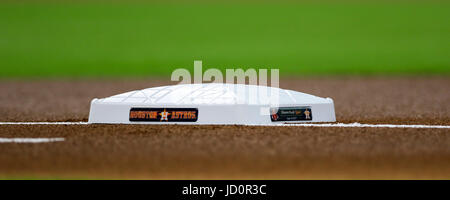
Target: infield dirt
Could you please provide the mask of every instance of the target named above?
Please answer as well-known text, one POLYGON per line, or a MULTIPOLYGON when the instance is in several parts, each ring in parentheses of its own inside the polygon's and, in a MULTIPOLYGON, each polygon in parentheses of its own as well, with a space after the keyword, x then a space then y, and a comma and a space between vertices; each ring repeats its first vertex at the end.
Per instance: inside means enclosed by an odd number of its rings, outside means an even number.
MULTIPOLYGON (((61 142, 34 144, 0 144, 0 178, 116 178, 171 179, 359 179, 450 179, 450 134, 448 129, 358 128, 270 127, 224 126, 92 125, 0 125, 0 137, 62 137, 66 140, 61 142)), ((366 78, 322 78, 299 80, 289 79, 281 82, 281 88, 296 90, 323 97, 332 97, 335 102, 337 121, 342 122, 405 124, 450 124, 450 79, 443 77, 422 78, 414 77, 366 78)), ((0 80, 0 121, 87 121, 90 99, 106 97, 131 90, 169 84, 170 82, 150 80, 41 80, 28 81, 14 80, 0 80)))

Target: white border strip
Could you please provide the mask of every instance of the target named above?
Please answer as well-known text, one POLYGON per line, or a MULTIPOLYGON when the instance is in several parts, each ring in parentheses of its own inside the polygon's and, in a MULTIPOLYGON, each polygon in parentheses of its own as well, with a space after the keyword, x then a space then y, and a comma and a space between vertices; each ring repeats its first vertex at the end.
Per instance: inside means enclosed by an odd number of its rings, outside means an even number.
MULTIPOLYGON (((286 123, 284 124, 277 124, 265 125, 257 124, 245 125, 248 126, 281 126, 304 127, 331 127, 354 128, 416 128, 425 129, 423 128, 434 129, 450 129, 450 125, 406 125, 384 124, 371 124, 349 123, 348 124, 342 123, 327 123, 323 124, 305 123, 304 124, 298 123, 286 123)), ((0 122, 0 125, 88 125, 91 123, 85 122, 0 122)), ((199 124, 188 124, 191 125, 201 125, 199 124)), ((188 125, 187 123, 182 125, 188 125)), ((157 124, 160 125, 162 124, 157 124)))

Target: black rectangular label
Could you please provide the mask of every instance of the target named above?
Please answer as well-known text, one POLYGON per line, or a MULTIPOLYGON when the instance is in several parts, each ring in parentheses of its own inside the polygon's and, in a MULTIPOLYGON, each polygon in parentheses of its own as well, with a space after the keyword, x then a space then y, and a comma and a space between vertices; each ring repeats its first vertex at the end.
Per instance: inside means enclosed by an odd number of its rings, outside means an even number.
POLYGON ((271 121, 275 122, 276 121, 311 121, 312 119, 312 112, 310 107, 281 107, 279 108, 271 108, 270 112, 271 116, 271 121))
POLYGON ((196 122, 198 118, 198 108, 131 108, 129 116, 129 121, 136 121, 157 122, 196 122))

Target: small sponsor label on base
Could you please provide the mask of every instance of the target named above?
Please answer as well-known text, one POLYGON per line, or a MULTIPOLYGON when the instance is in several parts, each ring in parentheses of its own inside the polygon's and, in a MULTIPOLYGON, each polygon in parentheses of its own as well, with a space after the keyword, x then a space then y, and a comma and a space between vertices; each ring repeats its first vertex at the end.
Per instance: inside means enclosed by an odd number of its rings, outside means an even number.
POLYGON ((271 108, 270 113, 271 120, 272 122, 281 121, 311 121, 312 119, 312 111, 310 107, 281 107, 277 108, 271 108))

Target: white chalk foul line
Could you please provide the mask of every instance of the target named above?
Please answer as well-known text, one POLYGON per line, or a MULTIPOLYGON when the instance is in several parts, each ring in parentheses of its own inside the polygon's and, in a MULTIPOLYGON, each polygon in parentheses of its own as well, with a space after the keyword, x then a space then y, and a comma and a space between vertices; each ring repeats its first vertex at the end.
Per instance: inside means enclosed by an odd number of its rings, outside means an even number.
MULTIPOLYGON (((306 123, 302 124, 298 123, 286 123, 284 124, 262 125, 258 124, 248 125, 249 126, 284 126, 307 127, 333 127, 356 128, 418 128, 422 129, 426 128, 430 129, 450 129, 450 126, 446 125, 409 125, 387 124, 370 124, 350 123, 344 124, 346 123, 328 123, 322 124, 306 123)), ((91 123, 85 122, 0 122, 0 125, 88 125, 91 123)), ((191 125, 199 125, 197 124, 188 124, 191 125)))
POLYGON ((86 122, 0 122, 0 125, 87 125, 90 123, 86 122))
POLYGON ((406 125, 386 124, 370 124, 350 123, 347 124, 343 123, 329 123, 325 124, 282 124, 277 126, 290 126, 311 127, 346 127, 367 128, 424 128, 443 129, 450 129, 450 126, 442 125, 406 125))
POLYGON ((41 143, 54 142, 58 142, 66 140, 63 138, 0 138, 0 143, 41 143))

